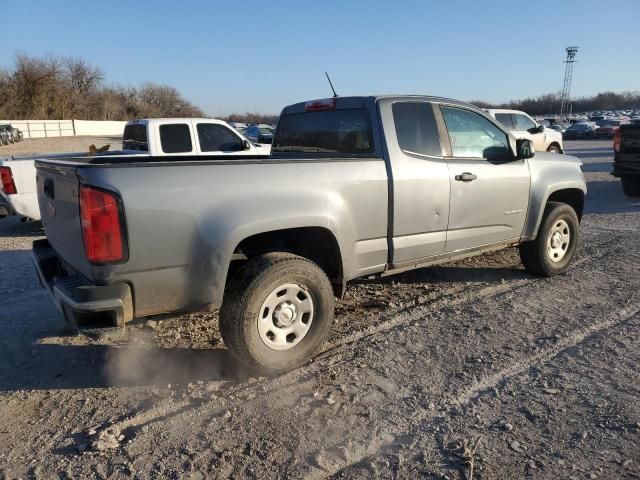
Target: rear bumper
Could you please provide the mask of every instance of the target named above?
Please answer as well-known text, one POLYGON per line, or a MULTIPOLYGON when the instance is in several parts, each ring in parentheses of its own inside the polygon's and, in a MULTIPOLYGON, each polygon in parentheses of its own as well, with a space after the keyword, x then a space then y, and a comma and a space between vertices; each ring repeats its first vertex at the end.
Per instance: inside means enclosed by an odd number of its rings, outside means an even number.
POLYGON ((93 285, 83 277, 70 271, 63 263, 55 251, 46 240, 36 240, 33 244, 33 260, 41 285, 49 291, 56 305, 69 325, 76 330, 86 333, 97 333, 103 330, 112 330, 124 327, 125 323, 133 319, 133 304, 131 290, 128 284, 124 283, 102 286, 93 285))

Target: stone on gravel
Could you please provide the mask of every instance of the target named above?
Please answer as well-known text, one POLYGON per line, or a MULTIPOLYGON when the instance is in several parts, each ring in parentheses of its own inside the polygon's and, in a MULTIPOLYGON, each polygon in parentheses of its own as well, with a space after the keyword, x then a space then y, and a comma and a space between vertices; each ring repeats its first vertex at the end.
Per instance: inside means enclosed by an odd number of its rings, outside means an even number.
POLYGON ((524 448, 516 439, 509 444, 511 449, 519 453, 523 453, 524 452, 524 448))

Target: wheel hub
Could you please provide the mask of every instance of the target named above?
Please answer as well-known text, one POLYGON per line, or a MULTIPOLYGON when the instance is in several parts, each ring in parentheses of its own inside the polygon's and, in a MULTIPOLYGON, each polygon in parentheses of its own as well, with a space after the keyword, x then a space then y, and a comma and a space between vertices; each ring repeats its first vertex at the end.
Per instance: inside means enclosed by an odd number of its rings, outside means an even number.
POLYGON ((569 248, 571 240, 571 232, 569 226, 565 220, 560 219, 554 224, 549 233, 547 244, 547 253, 550 260, 555 263, 560 262, 565 256, 569 248))
POLYGON ((274 350, 287 350, 298 344, 308 333, 312 324, 314 312, 314 303, 311 294, 304 285, 296 284, 286 284, 277 287, 266 297, 259 311, 257 322, 258 332, 263 343, 268 347, 274 350))
POLYGON ((279 304, 274 311, 274 322, 277 326, 281 327, 285 327, 291 325, 295 321, 296 317, 296 306, 288 302, 284 302, 279 304))

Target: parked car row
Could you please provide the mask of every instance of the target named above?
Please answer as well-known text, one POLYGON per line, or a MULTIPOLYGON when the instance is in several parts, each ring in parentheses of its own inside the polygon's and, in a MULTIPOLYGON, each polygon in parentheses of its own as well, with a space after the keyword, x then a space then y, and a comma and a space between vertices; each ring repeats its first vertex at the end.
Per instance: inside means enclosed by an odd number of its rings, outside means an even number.
POLYGON ((11 143, 19 142, 23 139, 23 135, 21 131, 17 128, 12 127, 10 124, 0 124, 0 145, 7 145, 11 143))

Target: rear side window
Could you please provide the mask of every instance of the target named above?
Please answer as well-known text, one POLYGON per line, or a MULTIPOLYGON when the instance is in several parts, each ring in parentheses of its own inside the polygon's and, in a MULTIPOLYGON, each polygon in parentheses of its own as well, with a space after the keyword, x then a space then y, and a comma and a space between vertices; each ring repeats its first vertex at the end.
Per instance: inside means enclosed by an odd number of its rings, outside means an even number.
POLYGON ((393 104, 392 108, 396 132, 399 145, 401 149, 408 152, 434 156, 442 156, 442 152, 438 130, 432 105, 424 102, 401 102, 393 104))
POLYGON ((145 124, 131 124, 125 126, 123 137, 123 149, 144 151, 148 151, 147 129, 145 124))
POLYGON ((496 113, 495 116, 496 120, 502 124, 506 128, 510 131, 514 131, 514 125, 511 114, 507 113, 496 113))
POLYGON ((164 153, 184 153, 193 151, 189 126, 186 124, 166 124, 160 126, 160 137, 162 149, 164 153))
POLYGON ((201 123, 197 125, 200 148, 202 152, 225 151, 239 151, 243 149, 242 143, 240 138, 223 125, 201 123))
POLYGON ((283 116, 279 121, 271 152, 309 152, 355 154, 373 153, 374 149, 373 136, 369 112, 365 109, 359 108, 357 109, 342 109, 326 111, 298 113, 283 116))

